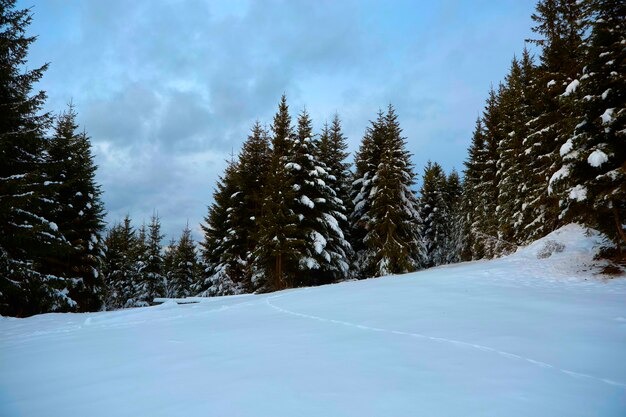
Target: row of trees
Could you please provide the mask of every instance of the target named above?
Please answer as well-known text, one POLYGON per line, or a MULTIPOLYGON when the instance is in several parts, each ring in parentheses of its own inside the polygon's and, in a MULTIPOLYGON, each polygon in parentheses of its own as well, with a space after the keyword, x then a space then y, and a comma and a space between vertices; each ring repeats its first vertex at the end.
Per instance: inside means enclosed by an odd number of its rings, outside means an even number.
POLYGON ((202 295, 219 295, 258 291, 271 291, 289 287, 316 285, 348 279, 401 273, 460 260, 462 246, 461 183, 456 171, 447 176, 438 164, 430 162, 425 169, 422 196, 419 200, 414 191, 416 176, 393 106, 380 113, 367 129, 355 160, 355 169, 352 173, 347 162, 346 139, 342 132, 340 119, 336 114, 330 125, 325 124, 319 135, 313 135, 311 119, 305 109, 299 115, 293 127, 286 99, 283 95, 269 130, 263 129, 260 123, 255 124, 237 159, 230 162, 219 182, 203 228, 202 257, 206 275, 200 287, 202 295))
POLYGON ((626 70, 626 5, 616 0, 540 0, 534 15, 536 39, 532 40, 541 50, 538 64, 527 50, 514 60, 504 82, 490 92, 483 114, 477 121, 462 181, 454 171, 446 175, 437 163, 426 164, 419 198, 414 191, 416 176, 394 108, 390 106, 368 126, 351 168, 347 161, 346 142, 338 115, 316 135, 307 111, 301 111, 294 125, 284 96, 269 129, 255 123, 238 157, 230 162, 217 186, 203 227, 204 237, 198 254, 187 227, 180 239, 163 248, 158 217, 136 230, 128 218, 110 228, 103 243, 103 210, 87 133, 78 131, 75 109, 71 106, 57 117, 43 111, 45 92, 33 92, 33 85, 42 77, 47 65, 31 70, 25 69, 28 48, 35 38, 24 35, 31 18, 29 10, 15 10, 15 0, 0 1, 0 314, 25 315, 48 311, 87 311, 145 305, 157 296, 219 295, 279 289, 406 272, 461 260, 497 256, 543 236, 565 222, 578 221, 597 228, 612 238, 623 255, 626 244, 626 90, 624 85, 626 70))
POLYGON ((36 38, 25 36, 25 29, 32 19, 29 10, 15 10, 15 0, 0 0, 0 314, 23 316, 42 312, 63 310, 92 311, 101 308, 103 290, 100 272, 103 250, 100 237, 103 226, 103 206, 100 198, 101 190, 94 180, 95 168, 87 134, 78 130, 74 108, 70 105, 67 110, 56 117, 42 111, 46 98, 44 91, 33 92, 33 86, 42 76, 48 65, 29 70, 24 67, 29 46, 36 38))
POLYGON ((470 149, 465 172, 464 212, 468 239, 464 254, 467 259, 489 257, 510 251, 520 244, 526 244, 545 235, 566 222, 577 221, 599 229, 612 239, 621 251, 626 245, 626 47, 626 5, 623 1, 603 0, 541 0, 532 18, 536 24, 533 29, 540 39, 530 40, 541 48, 539 62, 535 64, 529 52, 525 51, 520 59, 514 58, 505 81, 490 92, 483 115, 477 122, 470 149))
POLYGON ((187 297, 196 293, 198 281, 202 271, 196 255, 196 248, 188 226, 184 229, 178 241, 173 240, 164 248, 162 242, 164 236, 161 232, 161 222, 155 214, 148 225, 143 224, 140 228, 134 228, 128 216, 120 223, 114 225, 108 230, 105 240, 107 249, 103 269, 105 277, 105 300, 107 309, 147 306, 157 297, 187 297))

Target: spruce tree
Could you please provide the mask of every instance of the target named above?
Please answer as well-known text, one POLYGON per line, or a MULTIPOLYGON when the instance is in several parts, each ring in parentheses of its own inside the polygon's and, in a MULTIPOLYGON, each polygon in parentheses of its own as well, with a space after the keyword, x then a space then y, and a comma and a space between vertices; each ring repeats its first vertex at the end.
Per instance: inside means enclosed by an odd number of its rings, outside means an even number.
POLYGON ((70 296, 77 302, 78 311, 94 311, 99 309, 103 302, 103 280, 101 269, 103 264, 104 252, 101 234, 104 228, 104 208, 100 198, 101 192, 95 181, 95 173, 96 167, 93 161, 89 139, 86 134, 77 132, 76 114, 71 103, 67 110, 58 117, 53 135, 48 144, 48 181, 54 185, 55 199, 58 203, 50 213, 50 217, 57 225, 59 231, 68 242, 64 251, 56 256, 48 256, 45 263, 57 275, 71 279, 70 296))
POLYGON ((364 278, 366 273, 361 270, 366 261, 367 247, 364 241, 371 221, 370 212, 373 193, 373 179, 380 164, 385 145, 385 124, 383 111, 379 111, 376 120, 371 122, 367 128, 358 151, 355 156, 355 171, 350 192, 350 198, 353 209, 350 215, 350 231, 351 245, 355 253, 352 270, 355 277, 364 278))
POLYGON ((358 234, 364 234, 363 241, 364 247, 358 257, 361 276, 378 276, 409 272, 422 267, 424 263, 424 253, 419 232, 420 219, 417 210, 417 201, 412 187, 415 181, 415 176, 410 158, 395 111, 390 104, 386 114, 379 113, 378 119, 367 132, 357 158, 357 179, 354 184, 361 189, 356 194, 353 224, 358 234))
POLYGON ((129 216, 126 216, 121 224, 117 224, 110 228, 105 239, 105 265, 106 305, 107 309, 117 309, 132 306, 135 294, 136 262, 136 245, 137 238, 129 216))
POLYGON ((0 0, 0 257, 3 270, 0 271, 0 314, 24 316, 49 311, 55 311, 73 308, 76 304, 67 293, 68 281, 62 277, 47 273, 43 265, 46 257, 64 252, 67 243, 59 232, 56 224, 48 219, 48 214, 56 204, 46 174, 44 133, 51 123, 51 115, 41 112, 46 96, 44 91, 33 93, 33 85, 41 79, 47 64, 35 69, 25 69, 29 47, 37 38, 24 34, 32 19, 30 9, 15 9, 15 0, 0 0))
POLYGON ((464 223, 462 207, 462 199, 463 191, 461 181, 457 171, 453 169, 446 179, 444 198, 446 209, 446 223, 447 223, 444 255, 444 263, 456 263, 461 261, 464 239, 464 223))
POLYGON ((423 181, 420 193, 419 208, 422 221, 421 226, 421 232, 425 253, 425 268, 441 265, 447 263, 448 253, 448 233, 450 226, 448 216, 448 208, 446 199, 447 187, 447 180, 444 172, 440 165, 429 161, 424 170, 423 181))
POLYGON ((483 202, 481 175, 487 157, 484 128, 482 123, 482 119, 478 118, 476 124, 468 152, 468 159, 464 162, 465 168, 464 175, 463 198, 463 205, 465 232, 466 239, 464 245, 462 256, 462 260, 467 260, 480 259, 485 256, 485 252, 484 241, 480 235, 481 231, 481 224, 485 215, 483 202))
POLYGON ((602 231, 614 241, 622 253, 626 247, 626 173, 626 52, 626 7, 622 1, 605 0, 601 1, 591 1, 592 25, 584 71, 580 78, 578 92, 570 88, 571 98, 579 112, 572 135, 560 148, 561 168, 552 175, 550 182, 550 190, 561 199, 562 216, 568 221, 580 221, 602 231))
POLYGON ((272 153, 269 166, 269 172, 263 196, 259 229, 258 243, 253 254, 254 258, 253 283, 259 291, 269 291, 293 287, 298 269, 298 248, 303 244, 297 239, 299 220, 292 208, 295 192, 288 164, 294 138, 294 134, 286 98, 283 94, 271 127, 272 131, 272 153))
POLYGON ((316 143, 313 138, 312 122, 305 109, 299 116, 297 130, 286 166, 293 186, 293 210, 299 221, 296 238, 299 253, 297 281, 293 282, 295 286, 314 285, 331 282, 347 277, 350 247, 339 225, 340 220, 347 220, 345 207, 335 192, 329 185, 328 167, 318 159, 319 152, 316 148, 316 143))
POLYGON ((155 213, 152 217, 147 229, 141 228, 136 250, 137 254, 136 264, 137 280, 135 296, 135 304, 138 306, 145 306, 150 305, 155 298, 165 296, 165 280, 163 268, 163 264, 162 247, 161 242, 164 236, 161 233, 161 226, 159 217, 155 213))
POLYGON ((500 241, 509 242, 512 247, 518 243, 519 232, 521 228, 521 220, 522 208, 527 198, 524 175, 528 161, 524 154, 523 139, 527 134, 527 123, 532 117, 530 110, 532 102, 530 104, 533 73, 532 59, 526 49, 521 62, 514 58, 507 76, 500 101, 502 116, 500 129, 502 134, 498 147, 497 177, 498 181, 498 202, 496 212, 498 235, 500 241))
POLYGON ((244 196, 237 182, 239 167, 235 161, 230 161, 223 176, 218 183, 214 196, 214 201, 205 220, 206 224, 201 226, 204 233, 204 240, 201 251, 205 268, 201 284, 197 292, 204 296, 229 295, 244 292, 245 282, 248 275, 246 260, 246 236, 249 231, 242 230, 242 224, 245 220, 241 217, 244 196))
POLYGON ((536 25, 533 30, 540 38, 531 41, 542 48, 535 86, 537 90, 534 94, 539 99, 535 102, 533 112, 538 115, 528 121, 529 132, 523 142, 528 156, 528 171, 526 184, 528 195, 522 222, 525 226, 520 237, 522 241, 529 242, 546 235, 559 225, 559 210, 557 198, 548 192, 547 185, 550 178, 558 169, 560 159, 559 152, 575 124, 572 109, 561 99, 564 92, 575 88, 582 71, 584 59, 584 50, 583 45, 587 22, 585 2, 574 0, 543 0, 538 3, 532 18, 536 25))
MULTIPOLYGON (((175 258, 177 250, 177 243, 175 239, 171 238, 168 245, 163 249, 163 265, 164 287, 165 297, 170 298, 174 298, 177 296, 176 291, 176 283, 174 279, 175 265, 175 258)), ((194 289, 195 294, 202 289, 203 282, 199 280, 194 289)), ((206 264, 202 266, 206 268, 206 264)))
MULTIPOLYGON (((341 121, 338 114, 334 114, 330 127, 326 123, 322 130, 317 146, 317 150, 319 162, 325 166, 328 173, 327 185, 336 192, 337 197, 341 200, 349 213, 352 211, 350 193, 350 182, 351 176, 350 169, 350 165, 346 160, 349 155, 347 151, 348 146, 346 138, 342 131, 341 121)), ((339 221, 343 231, 348 229, 348 223, 343 221, 339 221)))
POLYGON ((501 101, 503 88, 501 85, 498 90, 491 89, 483 115, 484 135, 485 140, 484 157, 480 171, 479 194, 482 207, 482 212, 480 217, 477 238, 483 240, 483 246, 487 257, 493 257, 503 253, 502 242, 498 237, 498 221, 496 211, 498 201, 500 174, 498 170, 498 162, 500 158, 498 148, 505 135, 502 129, 503 111, 501 107, 501 101))
POLYGON ((191 231, 188 226, 185 227, 177 244, 174 256, 174 264, 171 278, 176 297, 187 297, 191 296, 199 278, 199 266, 197 260, 194 243, 191 235, 191 231))

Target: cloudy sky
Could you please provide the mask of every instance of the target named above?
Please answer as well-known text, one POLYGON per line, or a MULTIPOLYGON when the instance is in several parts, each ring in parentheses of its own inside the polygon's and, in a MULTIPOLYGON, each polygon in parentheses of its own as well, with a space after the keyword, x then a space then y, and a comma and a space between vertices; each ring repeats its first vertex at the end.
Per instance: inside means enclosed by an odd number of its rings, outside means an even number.
POLYGON ((38 87, 48 92, 47 111, 60 112, 71 99, 77 107, 80 123, 91 137, 110 223, 128 214, 139 224, 158 211, 168 237, 177 237, 187 222, 199 239, 199 226, 212 200, 213 187, 232 151, 237 153, 254 120, 270 123, 281 95, 285 92, 293 115, 306 106, 317 128, 337 111, 343 121, 351 152, 356 150, 368 122, 390 102, 395 106, 419 174, 429 159, 440 162, 446 170, 462 167, 471 133, 491 83, 497 84, 504 76, 514 54, 520 54, 530 33, 535 0, 448 0, 378 1, 356 0, 258 1, 234 0, 19 0, 18 7, 33 7, 34 20, 28 32, 40 36, 30 49, 29 64, 31 68, 50 61, 50 68, 38 87))

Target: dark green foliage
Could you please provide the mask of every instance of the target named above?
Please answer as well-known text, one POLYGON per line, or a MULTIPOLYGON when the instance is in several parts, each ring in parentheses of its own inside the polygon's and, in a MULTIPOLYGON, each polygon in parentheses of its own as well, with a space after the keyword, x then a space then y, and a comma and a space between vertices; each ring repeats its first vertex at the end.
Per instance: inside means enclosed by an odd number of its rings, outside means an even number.
POLYGON ((298 231, 299 219, 293 210, 295 194, 294 186, 288 165, 294 141, 294 135, 285 95, 283 95, 272 125, 272 152, 259 223, 259 231, 258 244, 254 252, 254 264, 253 280, 261 292, 293 287, 298 269, 298 255, 303 243, 298 237, 298 231))
POLYGON ((422 187, 420 191, 420 216, 422 221, 421 232, 424 244, 425 254, 425 267, 431 267, 440 265, 446 263, 448 254, 447 235, 449 226, 448 221, 448 210, 446 198, 447 184, 447 179, 440 165, 429 161, 424 170, 423 181, 422 187))
POLYGON ((420 219, 417 210, 417 201, 412 187, 415 181, 415 176, 409 154, 393 107, 390 105, 386 114, 380 112, 378 118, 367 131, 356 159, 356 179, 353 184, 353 192, 355 208, 352 215, 353 233, 361 277, 385 275, 412 271, 424 265, 424 255, 419 230, 420 219))
POLYGON ((258 122, 253 127, 250 135, 244 145, 237 162, 232 161, 228 166, 214 195, 214 202, 209 209, 209 214, 206 219, 207 225, 202 227, 205 234, 203 255, 206 266, 205 278, 199 289, 203 295, 226 295, 252 291, 256 288, 252 280, 251 258, 257 243, 265 183, 268 173, 270 154, 267 133, 258 122))
POLYGON ((521 62, 514 58, 500 98, 500 105, 502 116, 500 127, 502 134, 498 147, 497 177, 499 190, 496 216, 498 223, 498 239, 504 242, 510 242, 512 246, 525 234, 522 227, 523 223, 523 208, 528 201, 529 195, 526 184, 532 148, 526 148, 523 141, 528 134, 528 121, 535 117, 533 105, 536 99, 533 95, 534 91, 534 84, 535 70, 530 53, 525 48, 521 62))
POLYGON ((519 235, 522 242, 529 242, 545 235, 559 226, 559 211, 557 199, 548 193, 546 185, 551 176, 557 171, 559 163, 559 149, 566 141, 574 126, 572 111, 563 101, 561 96, 572 81, 580 76, 584 61, 583 37, 586 27, 585 4, 576 0, 542 0, 537 4, 536 12, 532 17, 536 24, 533 30, 541 38, 532 41, 542 47, 539 66, 535 74, 534 93, 536 98, 532 112, 538 116, 528 120, 528 133, 523 141, 528 157, 527 199, 523 216, 524 231, 519 235))
POLYGON ((481 174, 482 168, 486 159, 486 149, 483 125, 480 117, 476 122, 471 144, 468 150, 468 158, 465 162, 464 181, 463 208, 466 240, 465 240, 462 258, 466 260, 479 259, 485 256, 484 246, 479 234, 481 220, 484 216, 483 196, 481 190, 481 174))
POLYGON ((49 217, 58 227, 59 232, 64 236, 68 243, 62 253, 52 254, 45 259, 46 268, 53 274, 71 279, 73 283, 68 294, 77 302, 78 311, 95 311, 101 308, 103 300, 103 279, 101 273, 104 254, 101 236, 104 226, 104 208, 100 199, 101 191, 95 180, 95 169, 89 139, 85 133, 77 133, 76 114, 71 103, 66 111, 57 118, 54 134, 48 145, 48 180, 54 193, 54 200, 59 202, 51 211, 49 217))
POLYGON ((626 246, 626 162, 626 32, 626 7, 623 2, 610 0, 588 2, 592 12, 592 29, 587 49, 585 67, 578 90, 570 89, 567 99, 578 111, 574 133, 561 148, 562 166, 551 179, 551 183, 560 199, 565 220, 581 221, 600 230, 610 237, 622 251, 626 246))
POLYGON ((137 238, 129 216, 126 216, 123 223, 115 225, 109 229, 105 239, 105 265, 104 270, 105 274, 106 296, 106 305, 107 309, 115 309, 129 306, 129 300, 133 300, 135 295, 136 265, 136 257, 137 238))
POLYGON ((319 160, 318 142, 314 141, 311 120, 307 112, 303 110, 298 119, 298 126, 289 157, 289 162, 285 165, 292 184, 293 194, 292 209, 298 220, 296 240, 300 245, 298 249, 298 273, 293 286, 319 285, 346 278, 348 270, 347 258, 350 252, 350 248, 339 225, 339 221, 347 221, 346 211, 341 200, 334 189, 329 186, 331 179, 326 165, 319 160))
POLYGON ((172 272, 170 278, 172 282, 171 284, 174 290, 175 297, 186 297, 194 295, 193 290, 196 286, 199 279, 199 266, 195 250, 195 246, 188 225, 183 231, 176 247, 173 260, 172 272))
POLYGON ((68 282, 64 278, 45 272, 44 261, 47 256, 63 253, 67 242, 58 231, 57 226, 48 219, 48 212, 58 203, 52 200, 53 193, 47 186, 44 133, 51 123, 49 114, 41 112, 46 96, 43 91, 32 93, 33 86, 42 76, 48 65, 29 70, 25 69, 28 49, 35 38, 26 36, 25 31, 31 21, 30 9, 15 10, 15 0, 0 0, 0 255, 4 269, 0 275, 0 314, 24 316, 49 311, 57 311, 75 307, 76 303, 68 296, 68 282))
POLYGON ((444 263, 453 263, 460 262, 464 243, 464 224, 462 206, 462 197, 463 191, 461 181, 457 171, 453 169, 446 179, 444 194, 445 205, 446 209, 446 224, 444 250, 444 263))
POLYGON ((144 304, 150 304, 157 297, 165 297, 165 280, 163 263, 162 246, 161 242, 164 236, 161 233, 161 226, 159 217, 155 214, 151 219, 144 242, 140 247, 143 251, 139 256, 143 264, 137 291, 136 299, 144 304))

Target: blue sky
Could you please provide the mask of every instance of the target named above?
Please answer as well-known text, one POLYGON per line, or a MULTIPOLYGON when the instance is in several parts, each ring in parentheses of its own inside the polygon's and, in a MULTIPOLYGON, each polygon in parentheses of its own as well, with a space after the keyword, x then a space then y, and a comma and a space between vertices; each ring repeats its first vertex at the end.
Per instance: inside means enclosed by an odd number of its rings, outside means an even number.
POLYGON ((77 107, 79 122, 91 137, 110 223, 129 213, 137 225, 158 211, 168 238, 177 237, 187 221, 199 240, 199 226, 212 200, 213 187, 231 152, 237 153, 254 120, 270 123, 282 93, 286 93, 293 117, 306 105, 317 129, 337 111, 342 119, 352 153, 356 150, 369 120, 390 103, 395 106, 419 175, 428 159, 439 162, 446 170, 462 168, 475 120, 482 110, 489 87, 503 79, 514 54, 520 55, 526 38, 531 37, 533 0, 356 1, 328 0, 288 1, 128 0, 19 0, 18 7, 33 7, 34 19, 28 33, 39 35, 29 52, 29 67, 52 63, 38 87, 48 92, 47 111, 60 112, 71 99, 77 107))

